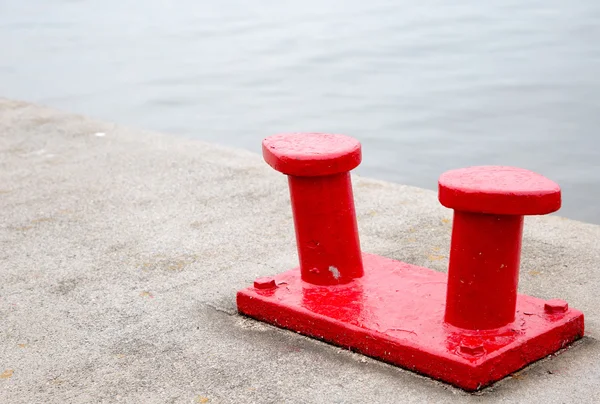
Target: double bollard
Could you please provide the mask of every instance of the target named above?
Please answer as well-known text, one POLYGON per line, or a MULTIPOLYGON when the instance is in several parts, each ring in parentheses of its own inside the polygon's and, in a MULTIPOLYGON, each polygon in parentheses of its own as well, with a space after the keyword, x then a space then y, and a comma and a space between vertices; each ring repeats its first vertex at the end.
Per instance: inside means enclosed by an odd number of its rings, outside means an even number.
POLYGON ((561 207, 561 189, 556 183, 536 173, 521 168, 489 166, 465 168, 446 172, 439 177, 439 200, 444 207, 454 209, 448 275, 388 258, 361 252, 350 173, 361 161, 361 144, 355 139, 341 135, 309 133, 271 136, 263 141, 263 157, 268 164, 288 177, 300 267, 269 278, 258 278, 252 287, 239 291, 237 297, 238 311, 242 314, 334 344, 441 380, 469 391, 478 390, 541 358, 553 353, 584 336, 584 315, 557 298, 547 301, 517 293, 524 216, 550 214, 561 207))

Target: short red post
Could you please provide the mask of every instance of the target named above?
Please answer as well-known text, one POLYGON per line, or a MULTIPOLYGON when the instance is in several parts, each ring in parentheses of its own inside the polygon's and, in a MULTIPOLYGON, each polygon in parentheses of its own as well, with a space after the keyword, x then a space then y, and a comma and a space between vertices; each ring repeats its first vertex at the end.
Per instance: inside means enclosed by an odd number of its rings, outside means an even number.
POLYGON ((439 199, 443 206, 454 209, 454 214, 447 287, 445 321, 450 324, 464 329, 479 330, 499 328, 513 321, 515 317, 523 222, 523 216, 548 214, 559 209, 561 205, 561 190, 556 183, 534 172, 514 167, 483 166, 448 171, 439 177, 439 199))
POLYGON ((302 280, 313 284, 328 285, 347 283, 363 275, 363 266, 350 176, 349 172, 361 163, 361 144, 355 139, 342 135, 315 133, 278 134, 264 139, 262 147, 265 161, 275 169, 287 175, 295 226, 297 246, 302 280))

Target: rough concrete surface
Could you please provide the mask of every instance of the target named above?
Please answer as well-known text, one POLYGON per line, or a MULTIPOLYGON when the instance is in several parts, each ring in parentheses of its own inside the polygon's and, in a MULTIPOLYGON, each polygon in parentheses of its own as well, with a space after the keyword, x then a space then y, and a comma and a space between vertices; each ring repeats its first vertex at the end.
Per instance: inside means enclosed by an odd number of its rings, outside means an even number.
MULTIPOLYGON (((89 403, 112 402, 178 403, 386 403, 478 402, 591 403, 600 401, 600 244, 600 226, 567 220, 557 216, 526 219, 519 292, 543 298, 562 298, 586 314, 586 337, 575 346, 531 366, 475 395, 389 365, 236 315, 235 293, 259 276, 272 275, 295 267, 297 259, 286 178, 266 165, 258 155, 190 140, 131 129, 21 102, 0 99, 0 403, 89 403)), ((354 176, 353 180, 363 250, 442 271, 446 271, 452 212, 440 206, 434 192, 354 176)))

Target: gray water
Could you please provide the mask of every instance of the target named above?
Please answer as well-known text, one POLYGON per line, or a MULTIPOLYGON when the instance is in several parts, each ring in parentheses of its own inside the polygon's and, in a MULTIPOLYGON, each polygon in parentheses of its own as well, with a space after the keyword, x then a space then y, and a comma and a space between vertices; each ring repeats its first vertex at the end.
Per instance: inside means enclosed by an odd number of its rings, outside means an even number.
POLYGON ((596 0, 490 0, 486 1, 316 0, 290 1, 276 0, 87 0, 0 0, 0 96, 33 101, 117 122, 259 151, 261 138, 278 132, 319 131, 342 133, 356 137, 363 143, 364 159, 356 173, 435 190, 439 174, 448 169, 479 164, 516 165, 542 173, 562 185, 564 203, 560 215, 600 224, 600 210, 595 206, 600 194, 600 2, 596 0))

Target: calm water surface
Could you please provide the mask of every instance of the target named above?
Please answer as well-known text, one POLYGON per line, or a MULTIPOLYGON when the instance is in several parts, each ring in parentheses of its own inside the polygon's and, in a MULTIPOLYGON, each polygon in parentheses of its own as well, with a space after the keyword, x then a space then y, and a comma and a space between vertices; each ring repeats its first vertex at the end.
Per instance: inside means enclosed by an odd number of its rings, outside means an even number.
POLYGON ((236 1, 232 0, 101 0, 0 0, 0 95, 43 103, 113 121, 259 151, 261 138, 274 133, 292 131, 332 131, 357 137, 364 145, 364 161, 356 173, 435 190, 438 175, 446 169, 478 164, 508 164, 536 170, 562 184, 565 202, 560 214, 577 219, 600 223, 600 137, 600 2, 596 0, 569 2, 554 0, 427 1, 373 0, 236 1))

